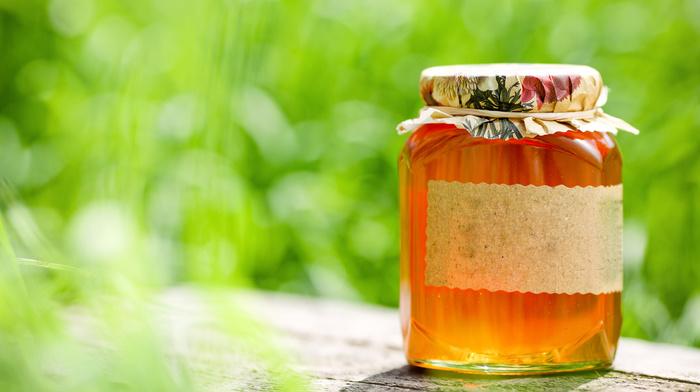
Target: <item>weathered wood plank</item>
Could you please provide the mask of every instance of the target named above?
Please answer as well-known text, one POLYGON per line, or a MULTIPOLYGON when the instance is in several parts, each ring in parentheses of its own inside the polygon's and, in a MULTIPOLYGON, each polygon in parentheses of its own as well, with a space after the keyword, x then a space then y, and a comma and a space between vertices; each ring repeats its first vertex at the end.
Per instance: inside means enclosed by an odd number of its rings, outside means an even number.
MULTIPOLYGON (((491 390, 570 390, 591 391, 639 389, 665 391, 700 390, 700 350, 646 342, 632 339, 622 339, 614 370, 583 372, 545 376, 512 377, 474 376, 450 372, 428 371, 406 365, 402 350, 397 310, 375 306, 260 292, 224 292, 215 295, 225 308, 234 303, 247 309, 248 313, 270 324, 276 332, 270 336, 271 343, 285 348, 293 375, 283 374, 282 379, 295 376, 309 383, 309 388, 321 391, 408 391, 412 390, 445 391, 470 389, 491 390)), ((170 291, 162 297, 159 312, 174 334, 173 354, 186 357, 204 391, 267 390, 274 387, 280 376, 270 372, 271 363, 254 358, 258 353, 246 352, 246 345, 228 343, 212 324, 216 318, 207 313, 209 299, 195 289, 179 288, 170 291)))
POLYGON ((686 347, 658 343, 654 343, 636 339, 623 338, 614 363, 614 369, 623 372, 644 374, 651 376, 683 380, 700 384, 700 350, 686 347))

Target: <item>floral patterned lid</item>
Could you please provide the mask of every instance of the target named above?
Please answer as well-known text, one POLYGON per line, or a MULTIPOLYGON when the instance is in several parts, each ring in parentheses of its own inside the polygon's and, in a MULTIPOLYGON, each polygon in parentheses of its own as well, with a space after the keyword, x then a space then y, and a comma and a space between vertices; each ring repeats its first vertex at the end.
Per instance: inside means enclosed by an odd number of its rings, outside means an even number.
POLYGON ((480 64, 478 65, 459 65, 434 67, 426 69, 422 72, 420 82, 420 91, 423 101, 429 106, 447 106, 451 107, 502 111, 543 113, 585 111, 594 109, 603 87, 602 79, 600 73, 591 67, 579 65, 541 64, 480 64))

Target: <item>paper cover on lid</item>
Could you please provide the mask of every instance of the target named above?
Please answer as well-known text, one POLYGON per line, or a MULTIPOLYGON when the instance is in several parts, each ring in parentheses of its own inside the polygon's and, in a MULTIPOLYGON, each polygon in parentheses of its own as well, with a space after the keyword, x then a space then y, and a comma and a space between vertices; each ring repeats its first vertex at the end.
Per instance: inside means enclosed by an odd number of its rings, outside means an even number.
POLYGON ((537 113, 582 111, 594 109, 603 87, 602 79, 600 73, 591 67, 578 65, 544 64, 482 64, 478 65, 459 65, 434 67, 426 69, 422 72, 420 82, 420 93, 427 106, 438 106, 519 112, 530 112, 537 113))

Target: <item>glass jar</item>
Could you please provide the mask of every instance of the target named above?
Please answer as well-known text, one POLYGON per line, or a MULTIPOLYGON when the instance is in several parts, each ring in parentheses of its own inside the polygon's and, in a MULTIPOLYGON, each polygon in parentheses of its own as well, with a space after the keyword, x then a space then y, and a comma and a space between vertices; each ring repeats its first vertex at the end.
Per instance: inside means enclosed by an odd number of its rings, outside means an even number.
POLYGON ((635 132, 628 124, 603 114, 596 106, 604 89, 599 73, 590 67, 512 64, 428 68, 421 76, 421 94, 431 113, 401 124, 399 129, 413 128, 399 157, 401 246, 400 257, 400 305, 405 354, 411 365, 476 373, 522 374, 605 368, 612 364, 621 328, 620 300, 622 283, 621 231, 622 223, 621 154, 613 135, 616 127, 635 132))

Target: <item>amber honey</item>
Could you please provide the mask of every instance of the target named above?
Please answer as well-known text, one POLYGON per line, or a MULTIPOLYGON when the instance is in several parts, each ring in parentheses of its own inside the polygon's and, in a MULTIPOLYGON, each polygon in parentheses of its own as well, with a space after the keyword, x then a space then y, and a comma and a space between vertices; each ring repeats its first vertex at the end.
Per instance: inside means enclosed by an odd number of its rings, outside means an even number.
POLYGON ((614 139, 609 133, 573 131, 520 139, 486 139, 446 124, 429 124, 416 129, 407 140, 399 159, 401 235, 401 315, 405 352, 409 363, 426 367, 455 369, 464 371, 509 374, 532 373, 599 368, 610 366, 614 357, 621 327, 620 292, 597 294, 558 294, 477 290, 430 286, 425 284, 427 191, 429 180, 457 181, 462 183, 581 187, 613 186, 621 183, 621 153, 614 139))

